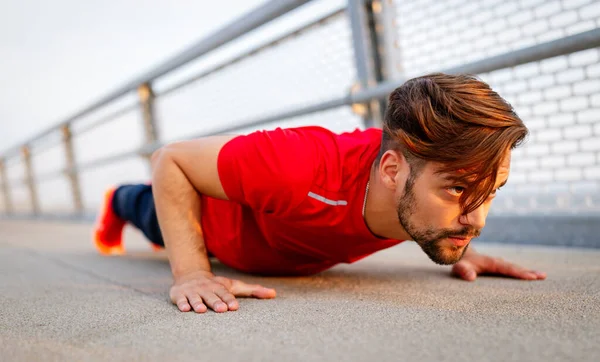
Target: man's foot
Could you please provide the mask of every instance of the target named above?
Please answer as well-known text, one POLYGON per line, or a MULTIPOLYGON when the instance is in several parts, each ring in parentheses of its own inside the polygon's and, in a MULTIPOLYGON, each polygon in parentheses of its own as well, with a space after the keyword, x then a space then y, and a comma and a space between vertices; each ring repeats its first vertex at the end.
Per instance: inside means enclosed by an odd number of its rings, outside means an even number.
POLYGON ((164 247, 153 243, 150 243, 152 250, 156 252, 159 252, 164 250, 164 247))
POLYGON ((117 187, 110 187, 105 193, 103 203, 99 211, 96 223, 93 232, 93 238, 95 246, 99 253, 105 255, 121 255, 125 253, 122 240, 122 234, 126 221, 118 217, 115 213, 112 206, 113 197, 117 187))

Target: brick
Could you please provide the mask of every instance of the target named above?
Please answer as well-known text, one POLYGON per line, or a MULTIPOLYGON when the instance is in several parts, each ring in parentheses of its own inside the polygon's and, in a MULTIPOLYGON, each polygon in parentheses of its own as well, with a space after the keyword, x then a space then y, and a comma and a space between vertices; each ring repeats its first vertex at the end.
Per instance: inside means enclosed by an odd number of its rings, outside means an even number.
POLYGON ((573 85, 573 90, 574 94, 579 95, 585 95, 597 93, 600 93, 600 81, 595 79, 593 80, 589 80, 578 82, 573 85))
POLYGON ((579 9, 579 13, 582 19, 586 20, 589 19, 593 19, 600 16, 600 2, 595 2, 593 3, 585 6, 579 9))
POLYGON ((544 74, 546 75, 542 75, 529 79, 529 85, 531 89, 543 89, 551 86, 555 84, 555 78, 553 74, 544 74))
POLYGON ((505 28, 501 31, 499 31, 496 35, 496 37, 500 43, 511 43, 515 40, 520 38, 521 36, 521 32, 519 28, 505 28))
POLYGON ((515 107, 515 110, 520 118, 524 119, 527 118, 531 117, 533 115, 533 111, 530 107, 523 105, 519 105, 517 110, 515 107))
POLYGON ((588 107, 589 103, 588 99, 587 97, 583 97, 579 96, 581 97, 574 97, 566 99, 561 100, 560 103, 560 109, 563 111, 577 111, 582 110, 588 107))
POLYGON ((526 155, 529 157, 534 156, 541 156, 549 154, 550 150, 550 146, 547 144, 532 144, 527 146, 525 149, 526 151, 526 155))
POLYGON ((504 68, 506 69, 501 69, 496 71, 490 72, 490 75, 493 81, 493 83, 504 83, 513 79, 514 76, 513 71, 511 68, 504 68))
POLYGON ((574 126, 568 127, 564 129, 564 134, 566 139, 580 139, 590 137, 592 136, 592 126, 590 125, 578 125, 574 126))
POLYGON ((566 31, 567 35, 572 35, 594 29, 596 26, 594 21, 592 20, 589 20, 585 21, 580 21, 575 24, 570 26, 566 28, 566 31))
MULTIPOLYGON (((516 159, 512 160, 512 162, 511 167, 515 169, 528 170, 533 169, 538 167, 538 160, 535 158, 519 158, 521 159, 516 159)), ((512 179, 512 175, 511 173, 511 177, 512 179)))
POLYGON ((534 114, 537 115, 546 115, 551 114, 557 112, 559 108, 557 103, 555 102, 544 102, 536 104, 533 108, 534 114))
MULTIPOLYGON (((590 102, 591 106, 595 107, 599 107, 600 109, 600 94, 595 94, 590 97, 590 102)), ((600 112, 600 110, 595 110, 598 111, 600 112)))
POLYGON ((566 165, 565 157, 561 155, 553 155, 549 156, 543 157, 540 160, 540 164, 542 168, 553 168, 562 167, 566 165))
POLYGON ((594 167, 588 167, 583 170, 584 176, 587 180, 588 179, 600 180, 600 167, 598 166, 594 167))
POLYGON ((598 108, 592 108, 590 109, 584 110, 577 113, 577 119, 578 123, 593 123, 600 122, 600 109, 598 108))
POLYGON ((524 11, 520 11, 512 16, 508 18, 508 22, 511 26, 515 26, 528 23, 532 21, 533 19, 533 11, 529 10, 522 10, 524 11))
POLYGON ((581 68, 572 68, 560 72, 556 74, 556 79, 558 84, 567 84, 576 82, 585 79, 585 71, 581 68))
POLYGON ((590 65, 586 68, 586 73, 588 77, 595 78, 600 78, 600 63, 596 64, 590 65))
POLYGON ((541 43, 549 42, 555 40, 560 39, 564 37, 564 30, 562 29, 555 29, 543 33, 537 36, 537 40, 541 43))
POLYGON ((544 97, 548 100, 552 100, 566 98, 570 96, 571 96, 571 87, 568 85, 558 85, 560 86, 556 86, 545 89, 544 93, 544 97))
POLYGON ((600 57, 597 49, 587 49, 589 50, 580 51, 569 55, 569 62, 572 67, 587 65, 597 63, 600 57))
POLYGON ((581 150, 586 151, 596 151, 600 150, 600 137, 595 137, 593 138, 585 139, 580 141, 580 144, 581 150))
POLYGON ((469 14, 475 13, 479 8, 479 4, 476 3, 478 2, 467 2, 469 3, 465 3, 465 5, 461 7, 460 13, 461 15, 467 17, 471 15, 469 14))
POLYGON ((560 140, 562 137, 562 131, 559 129, 553 128, 549 128, 551 129, 546 129, 540 130, 535 133, 535 139, 540 142, 550 142, 560 140))
POLYGON ((566 9, 573 9, 578 8, 584 5, 589 3, 595 0, 569 0, 567 1, 563 1, 563 7, 566 9))
POLYGON ((562 127, 575 124, 575 115, 572 113, 559 113, 554 115, 550 115, 547 120, 548 125, 551 127, 562 127))
POLYGON ((514 67, 514 75, 518 78, 530 78, 530 77, 538 75, 540 73, 539 64, 535 62, 531 63, 529 63, 521 65, 514 67))
POLYGON ((561 5, 560 1, 545 1, 545 3, 544 4, 539 6, 534 9, 534 12, 537 17, 545 17, 559 13, 561 9, 561 5))
POLYGON ((553 16, 549 19, 551 26, 555 28, 560 28, 576 23, 578 20, 578 13, 574 10, 563 12, 553 16))
POLYGON ((512 45, 513 49, 519 49, 529 47, 534 45, 537 44, 535 37, 531 36, 525 36, 525 35, 520 39, 515 41, 512 45))
POLYGON ((591 152, 586 152, 588 153, 580 153, 569 155, 567 158, 567 164, 571 166, 583 166, 594 165, 596 161, 596 156, 595 154, 591 152))
POLYGON ((567 141, 562 141, 553 143, 551 147, 552 147, 552 152, 558 154, 567 154, 575 152, 579 149, 579 146, 577 141, 569 140, 565 140, 567 141))
POLYGON ((537 170, 539 171, 530 172, 528 175, 529 180, 535 182, 545 182, 552 181, 553 179, 553 175, 552 171, 548 170, 537 170))
POLYGON ((521 0, 520 3, 521 7, 524 8, 528 8, 533 7, 537 5, 541 4, 546 0, 521 0))
POLYGON ((530 91, 519 95, 518 102, 520 104, 527 105, 538 102, 542 100, 542 92, 540 91, 530 91))
POLYGON ((542 117, 532 117, 524 120, 525 124, 529 130, 532 130, 545 129, 547 126, 546 120, 542 117))
POLYGON ((525 35, 538 35, 548 31, 549 27, 548 22, 546 19, 541 19, 525 24, 522 28, 522 30, 525 35))
POLYGON ((521 184, 525 183, 527 181, 526 177, 526 173, 522 172, 514 171, 510 173, 510 183, 505 187, 508 187, 508 185, 521 184))
POLYGON ((498 32, 507 28, 507 24, 505 19, 503 18, 496 18, 491 21, 487 22, 484 26, 484 29, 486 33, 496 34, 498 32))
POLYGON ((541 68, 544 73, 549 73, 558 71, 563 70, 568 68, 568 64, 567 59, 565 56, 561 56, 557 57, 551 58, 541 61, 541 68))
POLYGON ((506 18, 507 16, 505 15, 511 14, 518 13, 519 9, 518 3, 514 2, 509 2, 505 1, 494 8, 494 12, 496 17, 502 17, 506 18))
POLYGON ((515 81, 507 83, 504 88, 504 92, 511 93, 517 93, 525 91, 527 88, 527 83, 526 81, 518 80, 520 81, 515 81))
POLYGON ((487 35, 477 38, 474 43, 474 47, 477 49, 484 49, 489 48, 495 45, 496 45, 496 41, 493 35, 487 35))
POLYGON ((577 168, 566 168, 568 169, 563 169, 555 170, 554 176, 557 181, 576 181, 582 179, 582 170, 577 168))

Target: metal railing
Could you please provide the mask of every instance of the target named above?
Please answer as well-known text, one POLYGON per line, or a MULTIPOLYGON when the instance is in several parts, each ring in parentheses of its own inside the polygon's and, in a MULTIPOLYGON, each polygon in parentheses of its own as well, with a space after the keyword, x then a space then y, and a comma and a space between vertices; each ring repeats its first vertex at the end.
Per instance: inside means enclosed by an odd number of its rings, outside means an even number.
MULTIPOLYGON (((267 49, 337 17, 347 16, 351 27, 356 73, 355 86, 342 96, 244 120, 234 125, 227 125, 186 137, 193 138, 234 131, 242 128, 262 126, 287 119, 341 107, 349 106, 362 117, 365 127, 380 125, 387 95, 407 79, 402 75, 396 53, 398 46, 396 25, 393 2, 386 0, 349 0, 344 7, 330 11, 311 22, 188 78, 159 92, 153 88, 153 83, 158 79, 234 40, 304 5, 310 0, 277 0, 269 2, 208 36, 187 50, 141 76, 129 82, 60 123, 47 129, 20 145, 3 153, 0 159, 0 179, 6 215, 15 215, 11 190, 15 186, 26 185, 30 201, 30 212, 17 215, 21 217, 51 217, 86 218, 84 201, 81 190, 80 175, 82 171, 136 157, 148 159, 153 151, 170 140, 162 139, 156 115, 156 99, 204 79, 267 49), (72 139, 81 135, 136 109, 140 110, 143 122, 144 140, 143 146, 85 162, 78 162, 72 139), (40 206, 37 184, 41 181, 63 176, 68 179, 72 197, 73 211, 65 215, 44 212, 40 206), (33 148, 39 151, 51 146, 52 142, 43 143, 58 133, 63 144, 66 166, 60 170, 36 174, 32 165, 33 148), (72 126, 87 116, 136 91, 139 103, 123 106, 74 132, 72 126), (10 181, 6 171, 6 165, 21 160, 25 168, 24 181, 10 181)), ((485 73, 550 58, 600 46, 600 29, 596 28, 569 36, 498 55, 471 63, 438 70, 448 73, 485 73)))

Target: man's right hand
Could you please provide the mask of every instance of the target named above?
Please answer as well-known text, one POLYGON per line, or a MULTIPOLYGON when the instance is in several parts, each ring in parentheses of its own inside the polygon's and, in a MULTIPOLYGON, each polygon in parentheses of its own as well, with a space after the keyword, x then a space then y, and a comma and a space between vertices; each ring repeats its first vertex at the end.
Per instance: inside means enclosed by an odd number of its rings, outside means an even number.
POLYGON ((183 312, 187 312, 193 310, 198 313, 203 313, 207 311, 207 307, 219 313, 229 311, 234 311, 238 309, 239 305, 235 297, 252 297, 262 299, 270 299, 276 297, 276 291, 256 284, 248 284, 237 280, 216 276, 210 272, 204 271, 196 271, 175 278, 174 283, 170 290, 170 297, 172 302, 177 305, 178 309, 183 312))

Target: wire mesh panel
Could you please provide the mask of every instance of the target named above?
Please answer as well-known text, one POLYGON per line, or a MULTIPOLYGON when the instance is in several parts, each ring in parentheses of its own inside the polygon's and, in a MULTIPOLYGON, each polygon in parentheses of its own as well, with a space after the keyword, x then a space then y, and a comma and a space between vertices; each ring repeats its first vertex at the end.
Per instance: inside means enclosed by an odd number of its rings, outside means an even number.
MULTIPOLYGON (((311 28, 296 36, 282 40, 277 44, 259 51, 234 64, 198 80, 194 83, 172 93, 159 97, 157 101, 162 139, 171 140, 214 131, 227 127, 239 126, 246 122, 260 117, 294 109, 303 106, 342 96, 348 93, 355 79, 350 28, 346 15, 342 12, 324 23, 311 28)), ((333 118, 327 120, 316 117, 310 119, 310 123, 338 129, 348 129, 360 126, 356 118, 350 117, 347 121, 333 118)), ((298 119, 289 124, 307 124, 298 119)))
MULTIPOLYGON (((479 75, 513 105, 531 132, 527 144, 513 153, 512 170, 509 184, 499 194, 492 212, 499 213, 600 213, 600 49, 597 48, 479 75)), ((409 77, 449 68, 600 27, 600 0, 486 0, 467 2, 463 1, 397 0, 396 6, 399 43, 397 67, 409 77)))

